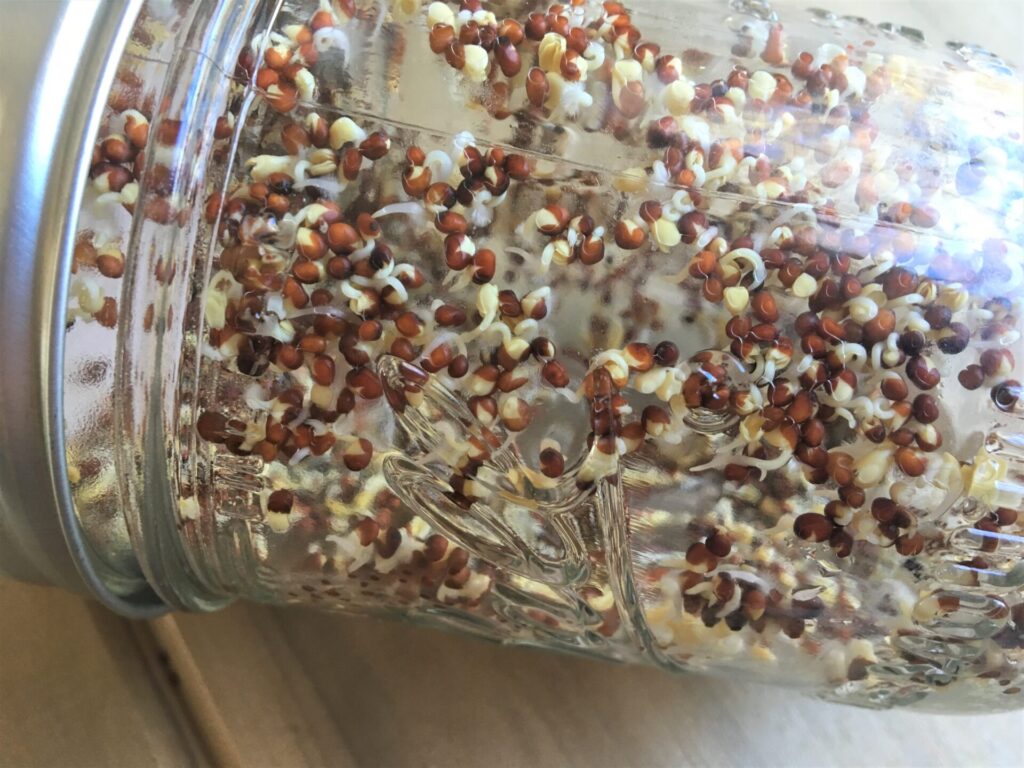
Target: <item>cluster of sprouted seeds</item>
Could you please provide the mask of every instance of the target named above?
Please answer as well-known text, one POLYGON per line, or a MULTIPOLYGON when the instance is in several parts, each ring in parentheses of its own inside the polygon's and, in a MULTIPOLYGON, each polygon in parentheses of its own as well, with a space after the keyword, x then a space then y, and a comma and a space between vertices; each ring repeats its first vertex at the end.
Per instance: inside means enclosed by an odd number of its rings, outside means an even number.
MULTIPOLYGON (((714 30, 724 51, 711 55, 674 20, 664 25, 614 2, 363 4, 324 1, 286 8, 238 57, 238 89, 254 96, 223 128, 238 141, 232 176, 205 204, 215 246, 203 297, 202 388, 196 422, 210 485, 182 504, 183 526, 247 516, 266 595, 344 609, 401 611, 497 637, 695 669, 745 668, 865 705, 910 702, 952 684, 968 700, 1019 696, 1024 628, 1021 567, 1020 312, 1024 285, 1021 127, 930 126, 953 110, 994 109, 1012 123, 1019 80, 971 72, 981 100, 956 91, 933 112, 928 88, 958 86, 958 75, 875 49, 865 28, 800 48, 778 22, 714 30), (437 111, 399 115, 347 101, 361 55, 386 46, 389 72, 416 65, 394 88, 431 94, 437 111), (488 141, 456 128, 465 125, 489 121, 488 141)), ((145 118, 130 110, 98 148, 92 183, 131 210, 137 162, 147 143, 145 118)), ((113 277, 122 257, 84 246, 80 262, 113 277)), ((81 287, 76 311, 103 320, 104 301, 81 287)))

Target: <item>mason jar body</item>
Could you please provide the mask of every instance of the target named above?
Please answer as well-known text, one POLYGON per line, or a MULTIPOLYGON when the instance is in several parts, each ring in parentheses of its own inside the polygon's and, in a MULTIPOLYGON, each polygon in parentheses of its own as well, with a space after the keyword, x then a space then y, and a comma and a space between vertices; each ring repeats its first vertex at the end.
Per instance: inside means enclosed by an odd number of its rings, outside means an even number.
POLYGON ((1020 77, 977 49, 935 51, 899 31, 797 9, 779 18, 763 4, 602 3, 256 2, 143 2, 109 94, 82 198, 67 297, 63 398, 68 478, 77 516, 114 592, 147 584, 171 608, 209 611, 237 597, 407 618, 507 642, 774 682, 857 705, 971 709, 1019 707, 1024 626, 1019 315, 1024 277, 1020 77))

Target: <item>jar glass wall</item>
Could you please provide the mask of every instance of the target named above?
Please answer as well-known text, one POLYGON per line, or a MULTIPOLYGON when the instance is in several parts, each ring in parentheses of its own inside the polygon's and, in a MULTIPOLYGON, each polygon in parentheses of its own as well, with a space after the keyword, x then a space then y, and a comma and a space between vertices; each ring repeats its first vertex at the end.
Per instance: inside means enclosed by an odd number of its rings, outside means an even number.
POLYGON ((1020 318, 1024 221, 1020 77, 977 49, 934 50, 895 30, 792 8, 778 19, 761 4, 710 5, 582 3, 576 5, 323 2, 149 4, 138 26, 167 55, 125 57, 140 86, 115 93, 86 200, 68 354, 81 354, 80 334, 100 335, 105 378, 90 381, 106 432, 69 428, 78 504, 98 496, 124 519, 145 576, 172 606, 209 609, 235 597, 406 617, 487 637, 685 670, 734 673, 861 705, 983 708, 1019 707, 1022 645, 1020 318))

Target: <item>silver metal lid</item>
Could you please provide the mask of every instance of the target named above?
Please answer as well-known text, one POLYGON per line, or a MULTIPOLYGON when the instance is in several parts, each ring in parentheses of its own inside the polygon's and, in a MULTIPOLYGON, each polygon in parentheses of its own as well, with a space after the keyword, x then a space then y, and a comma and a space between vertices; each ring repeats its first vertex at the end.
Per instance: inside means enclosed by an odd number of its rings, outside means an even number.
POLYGON ((88 592, 118 613, 141 619, 166 610, 159 598, 148 588, 126 597, 113 593, 99 574, 99 560, 87 543, 74 510, 65 459, 63 405, 64 322, 79 199, 88 175, 93 140, 119 59, 113 52, 122 51, 143 0, 104 0, 100 2, 5 0, 0 7, 0 21, 9 34, 0 56, 0 180, 0 572, 16 578, 88 592))

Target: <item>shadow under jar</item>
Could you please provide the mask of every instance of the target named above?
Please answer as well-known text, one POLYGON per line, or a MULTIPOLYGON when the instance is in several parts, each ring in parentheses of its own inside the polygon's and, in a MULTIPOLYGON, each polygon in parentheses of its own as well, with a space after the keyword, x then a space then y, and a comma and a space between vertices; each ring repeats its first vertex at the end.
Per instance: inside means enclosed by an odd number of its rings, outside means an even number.
POLYGON ((981 711, 1020 707, 1024 654, 1024 487, 1020 323, 1024 293, 1021 77, 978 49, 935 49, 885 26, 792 8, 778 18, 762 4, 443 2, 149 2, 143 3, 109 94, 81 206, 67 308, 64 404, 68 475, 78 515, 127 532, 128 551, 83 525, 111 572, 143 578, 170 607, 209 611, 237 597, 407 618, 496 640, 790 685, 831 700, 869 706, 981 711))

